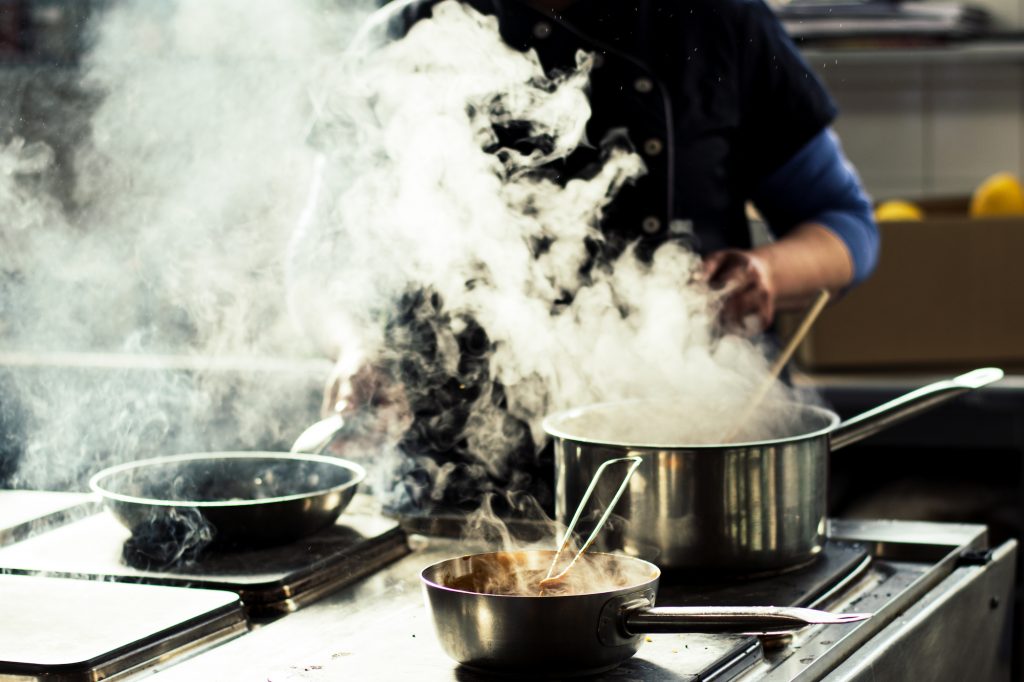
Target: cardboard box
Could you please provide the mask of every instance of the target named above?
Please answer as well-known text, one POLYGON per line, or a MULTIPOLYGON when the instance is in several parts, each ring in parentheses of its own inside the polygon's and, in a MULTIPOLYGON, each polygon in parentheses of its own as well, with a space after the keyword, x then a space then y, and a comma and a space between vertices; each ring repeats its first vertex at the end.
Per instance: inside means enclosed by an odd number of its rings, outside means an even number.
MULTIPOLYGON (((968 219, 963 200, 925 205, 928 218, 922 222, 889 222, 880 224, 882 243, 879 264, 873 276, 823 312, 797 355, 797 363, 806 370, 879 369, 981 366, 985 365, 1024 366, 1024 218, 968 219)), ((794 325, 780 324, 783 338, 794 325)))

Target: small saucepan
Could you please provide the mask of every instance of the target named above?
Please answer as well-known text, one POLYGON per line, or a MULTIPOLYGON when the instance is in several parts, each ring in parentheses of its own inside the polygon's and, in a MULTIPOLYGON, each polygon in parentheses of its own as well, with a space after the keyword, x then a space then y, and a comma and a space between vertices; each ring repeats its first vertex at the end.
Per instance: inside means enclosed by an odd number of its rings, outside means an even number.
POLYGON ((442 561, 425 568, 420 575, 427 603, 442 648, 454 660, 468 667, 511 674, 542 673, 549 675, 592 674, 615 667, 637 653, 646 633, 777 633, 790 631, 812 624, 845 624, 864 620, 872 614, 835 614, 806 608, 744 607, 653 607, 661 571, 656 566, 641 559, 611 554, 587 554, 575 568, 579 584, 568 583, 564 592, 539 595, 534 591, 553 559, 554 551, 533 550, 476 554, 442 561))

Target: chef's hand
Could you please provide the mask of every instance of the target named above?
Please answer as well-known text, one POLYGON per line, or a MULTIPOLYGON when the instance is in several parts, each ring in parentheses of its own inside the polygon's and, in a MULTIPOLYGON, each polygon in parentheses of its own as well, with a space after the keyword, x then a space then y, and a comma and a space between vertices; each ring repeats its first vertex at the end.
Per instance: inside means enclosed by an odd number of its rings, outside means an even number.
POLYGON ((705 258, 699 278, 715 290, 719 290, 725 298, 721 315, 723 324, 728 328, 752 335, 764 331, 772 323, 775 313, 777 293, 773 282, 772 271, 768 260, 751 251, 734 249, 712 252, 705 258))
POLYGON ((388 374, 380 368, 370 363, 364 363, 356 372, 351 374, 337 368, 328 380, 324 393, 322 408, 323 415, 339 414, 343 416, 367 409, 385 409, 396 404, 404 402, 404 392, 400 384, 392 380, 388 374))
POLYGON ((322 410, 325 416, 340 415, 344 422, 343 426, 334 436, 327 450, 336 455, 357 457, 363 454, 380 452, 385 445, 397 443, 411 423, 411 411, 403 385, 391 378, 390 374, 381 368, 371 364, 364 364, 354 374, 337 370, 329 380, 325 389, 322 410))

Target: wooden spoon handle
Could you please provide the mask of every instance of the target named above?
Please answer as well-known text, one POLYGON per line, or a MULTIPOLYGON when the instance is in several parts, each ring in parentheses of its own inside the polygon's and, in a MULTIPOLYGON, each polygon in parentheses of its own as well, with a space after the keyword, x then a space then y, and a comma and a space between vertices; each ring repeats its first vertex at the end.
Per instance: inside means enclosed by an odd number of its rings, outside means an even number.
POLYGON ((743 426, 759 406, 798 347, 831 297, 827 289, 822 289, 818 296, 783 350, 778 356, 770 369, 768 374, 745 408, 740 417, 734 424, 723 442, 728 443, 733 441, 743 426))

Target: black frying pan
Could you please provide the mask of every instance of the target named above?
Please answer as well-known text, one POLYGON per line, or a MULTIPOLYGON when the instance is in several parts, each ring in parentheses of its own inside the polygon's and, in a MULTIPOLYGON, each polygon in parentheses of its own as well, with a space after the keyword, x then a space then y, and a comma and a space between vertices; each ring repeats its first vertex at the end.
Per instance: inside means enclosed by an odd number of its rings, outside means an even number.
POLYGON ((182 534, 198 533, 208 540, 224 546, 259 546, 284 543, 303 537, 333 523, 348 504, 366 473, 360 465, 338 458, 311 454, 264 452, 223 452, 174 455, 136 461, 104 469, 93 476, 89 483, 115 517, 136 535, 147 532, 182 534))

